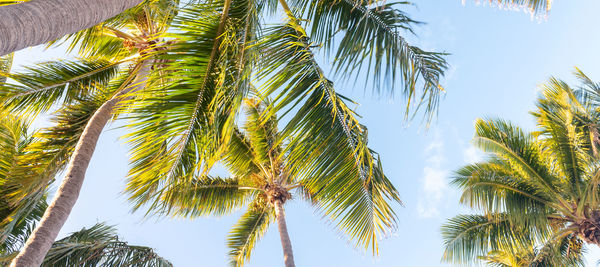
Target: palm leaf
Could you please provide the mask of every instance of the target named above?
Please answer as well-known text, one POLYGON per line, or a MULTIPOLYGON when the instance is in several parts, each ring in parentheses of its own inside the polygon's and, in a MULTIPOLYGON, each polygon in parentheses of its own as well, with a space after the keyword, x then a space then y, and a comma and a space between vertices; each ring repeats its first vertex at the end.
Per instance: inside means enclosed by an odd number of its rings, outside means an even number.
POLYGON ((412 34, 414 24, 418 24, 405 13, 399 10, 398 6, 407 6, 408 2, 398 2, 388 3, 376 1, 346 0, 296 0, 295 5, 303 8, 302 12, 311 26, 311 36, 316 42, 323 43, 329 52, 332 47, 336 47, 334 68, 338 74, 343 74, 343 78, 348 78, 353 74, 358 78, 360 73, 370 73, 365 77, 372 80, 377 90, 388 89, 390 93, 394 93, 396 81, 401 81, 403 86, 402 95, 407 98, 406 117, 412 109, 418 110, 422 104, 430 118, 436 111, 440 96, 444 90, 439 82, 448 66, 444 58, 446 54, 426 51, 416 46, 410 45, 402 35, 404 33, 412 34))
POLYGON ((541 192, 534 186, 526 180, 522 179, 518 174, 512 170, 511 166, 499 160, 482 163, 469 165, 458 170, 454 176, 451 183, 462 190, 461 203, 466 204, 475 209, 483 210, 488 213, 506 213, 506 217, 513 223, 520 225, 530 224, 543 226, 548 223, 547 216, 556 208, 560 209, 560 206, 556 207, 551 198, 541 192))
POLYGON ((257 198, 246 212, 242 216, 230 232, 227 238, 227 243, 230 250, 229 254, 231 265, 236 267, 243 266, 246 261, 250 258, 254 246, 267 230, 271 222, 275 220, 275 213, 273 208, 262 202, 257 198))
POLYGON ((282 131, 282 137, 290 139, 285 152, 289 154, 286 164, 291 176, 300 181, 318 202, 318 206, 357 246, 377 252, 377 241, 395 228, 396 216, 387 200, 399 202, 397 191, 383 174, 374 153, 367 146, 366 128, 358 123, 357 116, 347 105, 346 98, 335 92, 332 82, 326 79, 310 50, 305 34, 295 21, 290 21, 288 24, 268 30, 264 42, 270 44, 267 65, 261 75, 268 78, 264 90, 264 96, 278 93, 274 99, 272 113, 281 110, 288 111, 296 105, 301 105, 282 131))
POLYGON ((110 80, 118 74, 119 66, 120 62, 113 62, 98 60, 90 61, 82 59, 74 61, 53 61, 41 63, 33 67, 27 67, 26 71, 22 72, 7 74, 7 77, 14 80, 17 84, 7 84, 0 85, 0 96, 6 107, 17 110, 22 110, 34 113, 50 109, 54 105, 63 104, 70 104, 88 94, 93 94, 97 88, 107 85, 110 80))
POLYGON ((445 250, 443 258, 444 261, 463 264, 473 260, 480 255, 485 255, 491 251, 498 250, 513 251, 524 244, 529 244, 533 243, 535 236, 525 231, 530 229, 519 229, 512 226, 504 214, 492 214, 488 216, 474 215, 459 215, 447 221, 442 227, 442 236, 444 240, 445 250))
POLYGON ((202 178, 195 178, 189 183, 173 185, 168 186, 161 194, 158 201, 154 204, 160 213, 188 217, 194 217, 212 215, 227 215, 239 209, 248 203, 254 195, 260 191, 259 189, 241 184, 239 180, 235 178, 204 177, 202 178))
POLYGON ((147 247, 130 245, 125 242, 119 240, 116 234, 116 229, 103 223, 99 223, 87 229, 83 229, 55 242, 52 246, 45 258, 42 266, 51 266, 56 267, 65 266, 115 266, 150 267, 162 267, 173 266, 170 262, 156 254, 152 249, 147 247))
POLYGON ((135 104, 131 118, 135 120, 131 125, 133 131, 129 136, 133 145, 132 158, 133 166, 130 172, 128 190, 137 207, 148 201, 161 188, 180 178, 189 179, 192 175, 210 167, 225 145, 234 128, 234 122, 240 105, 249 88, 248 76, 250 67, 245 61, 253 54, 246 48, 254 35, 256 20, 256 8, 252 1, 232 1, 224 14, 225 1, 220 1, 191 5, 189 9, 182 11, 174 23, 179 33, 175 34, 180 41, 171 48, 168 53, 161 55, 161 59, 171 62, 165 66, 166 76, 156 77, 161 83, 145 93, 135 104), (240 32, 234 29, 245 29, 240 32), (145 186, 131 186, 135 184, 145 186))

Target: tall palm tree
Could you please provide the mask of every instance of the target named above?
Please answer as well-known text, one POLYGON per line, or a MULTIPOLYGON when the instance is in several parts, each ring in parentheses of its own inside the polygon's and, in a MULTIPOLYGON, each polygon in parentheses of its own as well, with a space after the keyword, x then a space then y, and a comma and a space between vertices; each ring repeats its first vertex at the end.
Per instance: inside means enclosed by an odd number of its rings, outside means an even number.
MULTIPOLYGON (((131 127, 134 131, 128 136, 132 147, 132 168, 129 175, 128 191, 137 208, 156 201, 156 196, 170 184, 176 184, 178 180, 187 179, 202 169, 209 169, 222 150, 226 148, 234 129, 242 101, 253 88, 249 78, 255 78, 261 95, 274 99, 272 112, 278 112, 291 122, 283 131, 287 136, 292 134, 306 138, 318 138, 322 143, 313 150, 323 153, 322 158, 341 156, 347 159, 364 159, 346 162, 362 174, 357 177, 370 181, 376 160, 368 151, 366 127, 362 126, 353 110, 354 102, 340 94, 312 51, 317 47, 326 47, 322 52, 336 58, 332 65, 337 74, 348 79, 368 70, 379 89, 393 92, 398 79, 402 81, 402 91, 410 100, 406 107, 407 114, 414 112, 413 107, 419 106, 433 114, 442 91, 440 80, 447 65, 442 54, 425 51, 408 43, 402 36, 403 31, 411 29, 416 22, 392 4, 351 1, 275 1, 219 0, 195 5, 181 12, 177 22, 179 31, 172 34, 177 41, 163 56, 167 59, 173 59, 166 64, 165 84, 148 91, 150 96, 134 103, 131 127), (266 27, 261 22, 270 19, 279 6, 283 8, 286 18, 282 23, 266 27)), ((302 156, 319 166, 317 156, 307 149, 302 156)))
MULTIPOLYGON (((45 167, 52 169, 65 167, 66 160, 70 159, 62 184, 45 214, 19 255, 12 264, 20 266, 38 266, 62 227, 75 203, 85 175, 85 171, 90 160, 100 133, 109 120, 117 115, 117 111, 126 107, 124 103, 134 98, 133 94, 145 88, 151 69, 158 66, 150 52, 160 49, 160 40, 175 12, 178 3, 171 1, 154 1, 154 2, 119 15, 104 24, 73 35, 69 37, 72 41, 71 47, 80 47, 80 53, 88 58, 69 62, 65 61, 43 63, 22 73, 5 74, 17 83, 4 84, 2 92, 4 103, 13 110, 35 113, 46 111, 53 105, 65 106, 58 114, 63 117, 62 123, 79 123, 75 125, 59 125, 58 127, 76 128, 72 137, 58 137, 55 141, 67 140, 59 150, 61 157, 55 159, 57 164, 51 164, 45 167), (133 63, 132 67, 125 71, 118 70, 127 63, 133 63)), ((40 171, 37 179, 22 182, 18 187, 20 192, 15 202, 21 201, 18 197, 40 194, 54 177, 55 172, 40 171)), ((38 147, 37 150, 48 151, 48 148, 38 147)))
POLYGON ((553 78, 543 88, 542 94, 537 103, 537 110, 532 113, 537 120, 538 130, 528 134, 513 124, 497 119, 477 120, 474 143, 490 155, 482 162, 466 166, 457 172, 452 183, 463 190, 461 202, 482 211, 483 215, 460 215, 448 221, 442 228, 446 249, 443 260, 459 263, 467 262, 480 255, 485 255, 491 251, 502 251, 515 253, 526 244, 560 247, 562 251, 580 254, 582 243, 600 246, 600 193, 597 186, 600 178, 599 159, 597 152, 598 141, 597 126, 599 110, 593 103, 593 96, 599 92, 600 87, 579 71, 578 75, 583 85, 575 91, 564 82, 553 78))
POLYGON ((294 266, 294 256, 286 222, 284 205, 295 197, 306 200, 336 224, 356 245, 366 249, 371 248, 376 254, 378 240, 396 228, 396 216, 392 208, 393 203, 400 203, 397 191, 384 174, 378 161, 374 163, 377 167, 371 170, 373 174, 372 179, 366 181, 360 179, 361 174, 355 170, 349 162, 367 160, 367 158, 320 157, 319 146, 323 145, 321 139, 317 136, 307 139, 277 131, 277 119, 271 113, 272 107, 257 99, 247 99, 247 109, 243 131, 235 130, 227 147, 220 156, 232 175, 228 178, 212 177, 204 172, 171 185, 158 196, 159 201, 154 203, 152 212, 189 217, 229 214, 243 207, 247 207, 247 211, 233 228, 228 236, 229 254, 233 266, 241 266, 248 260, 255 244, 267 230, 271 222, 277 223, 283 250, 285 266, 290 267, 294 266), (316 150, 312 156, 316 161, 309 158, 298 158, 299 155, 306 155, 306 150, 316 150))
MULTIPOLYGON (((10 202, 10 195, 15 193, 14 186, 24 177, 21 175, 32 175, 36 176, 34 168, 26 167, 30 172, 23 173, 22 163, 29 164, 22 158, 28 158, 27 154, 31 153, 31 147, 51 144, 41 141, 40 135, 32 135, 28 130, 28 123, 25 119, 2 112, 0 119, 0 240, 0 264, 4 266, 9 264, 23 245, 48 206, 45 196, 45 191, 37 198, 32 196, 14 206, 10 202)), ((99 223, 88 229, 83 229, 68 236, 54 243, 44 260, 42 266, 137 266, 141 267, 162 266, 172 266, 169 262, 159 256, 150 248, 130 245, 118 239, 115 228, 99 223)), ((50 157, 37 157, 35 164, 46 165, 45 159, 50 157)))

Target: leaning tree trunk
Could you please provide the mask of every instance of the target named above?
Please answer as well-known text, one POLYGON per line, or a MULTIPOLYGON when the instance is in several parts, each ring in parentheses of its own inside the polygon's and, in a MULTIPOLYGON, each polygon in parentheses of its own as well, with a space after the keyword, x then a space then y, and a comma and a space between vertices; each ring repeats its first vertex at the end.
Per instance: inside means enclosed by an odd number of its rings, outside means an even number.
POLYGON ((0 7, 0 56, 27 47, 42 44, 59 38, 65 35, 77 32, 81 30, 86 29, 117 15, 128 9, 140 4, 143 0, 32 0, 23 3, 4 6, 0 7))
POLYGON ((283 208, 283 204, 281 200, 275 200, 274 203, 277 223, 283 250, 284 258, 284 262, 286 267, 295 267, 292 247, 291 243, 287 229, 287 226, 285 218, 285 213, 283 208))
POLYGON ((52 202, 46 210, 40 222, 27 241, 24 247, 10 265, 12 267, 37 267, 41 265, 46 254, 51 247, 62 227, 66 221, 79 195, 84 179, 86 171, 95 149, 98 138, 104 127, 111 117, 113 111, 117 105, 125 99, 124 95, 141 89, 146 86, 147 77, 151 69, 152 61, 149 59, 142 61, 140 68, 134 81, 130 85, 106 102, 95 112, 86 125, 72 155, 64 178, 52 202))

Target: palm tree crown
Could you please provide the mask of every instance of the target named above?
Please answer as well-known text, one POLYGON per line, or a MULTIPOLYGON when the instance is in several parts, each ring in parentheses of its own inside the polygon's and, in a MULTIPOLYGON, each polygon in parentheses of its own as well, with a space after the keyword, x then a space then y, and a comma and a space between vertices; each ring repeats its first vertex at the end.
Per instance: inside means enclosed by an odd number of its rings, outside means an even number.
MULTIPOLYGON (((598 141, 597 121, 599 117, 596 100, 600 87, 578 70, 577 75, 582 83, 581 89, 575 90, 560 80, 552 79, 543 88, 542 94, 537 103, 537 110, 531 113, 537 120, 538 129, 529 134, 513 124, 499 119, 477 120, 474 143, 490 155, 485 161, 466 166, 457 171, 452 183, 463 190, 461 202, 482 211, 483 215, 461 215, 449 220, 442 228, 446 247, 444 260, 464 263, 477 256, 492 253, 511 253, 515 255, 525 247, 533 253, 537 249, 541 250, 540 258, 549 253, 566 256, 554 259, 579 258, 582 252, 582 243, 600 245, 600 193, 597 185, 600 178, 600 168, 597 151, 598 141)), ((567 265, 581 264, 576 260, 567 265)), ((565 266, 564 262, 555 266, 565 266)))
POLYGON ((345 176, 361 176, 352 169, 345 166, 337 166, 341 160, 333 158, 315 165, 300 164, 294 156, 310 144, 304 144, 304 140, 285 137, 277 129, 277 122, 274 116, 269 114, 269 107, 255 99, 250 99, 245 101, 248 107, 244 131, 236 130, 221 157, 233 177, 225 178, 213 177, 204 174, 184 179, 162 191, 153 206, 154 212, 187 217, 228 214, 246 205, 248 209, 231 231, 228 241, 232 263, 236 266, 241 266, 250 255, 255 243, 265 232, 271 222, 275 220, 277 205, 283 204, 294 196, 307 200, 336 223, 338 227, 358 245, 371 248, 376 252, 378 240, 396 227, 396 216, 391 206, 392 202, 399 203, 398 193, 384 175, 380 167, 374 169, 373 180, 349 179, 345 176))

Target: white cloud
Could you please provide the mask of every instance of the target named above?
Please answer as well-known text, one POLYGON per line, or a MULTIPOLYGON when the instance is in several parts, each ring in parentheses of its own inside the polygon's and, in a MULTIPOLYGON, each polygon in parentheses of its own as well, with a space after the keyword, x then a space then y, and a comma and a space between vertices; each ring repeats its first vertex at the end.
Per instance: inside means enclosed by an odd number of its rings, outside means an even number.
POLYGON ((463 158, 465 163, 471 164, 476 163, 481 161, 483 157, 483 154, 479 149, 472 145, 470 145, 470 146, 463 150, 463 158))
POLYGON ((448 171, 441 167, 446 160, 444 153, 444 144, 439 133, 440 132, 435 132, 434 140, 427 146, 424 152, 426 157, 425 161, 426 165, 423 169, 422 187, 420 196, 418 201, 417 210, 420 217, 427 218, 434 217, 439 215, 439 207, 448 187, 446 180, 448 171))

